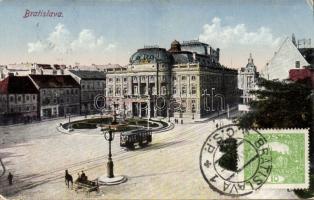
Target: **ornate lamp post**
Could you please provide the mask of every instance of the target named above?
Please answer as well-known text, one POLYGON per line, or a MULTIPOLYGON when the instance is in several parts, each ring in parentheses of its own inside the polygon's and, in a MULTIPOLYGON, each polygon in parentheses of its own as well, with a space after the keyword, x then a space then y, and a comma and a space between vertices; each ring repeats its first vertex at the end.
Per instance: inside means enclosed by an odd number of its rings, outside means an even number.
POLYGON ((107 170, 107 177, 109 178, 113 178, 114 176, 113 167, 114 165, 112 159, 111 147, 111 143, 114 139, 114 134, 113 134, 110 126, 109 125, 109 130, 104 132, 104 136, 105 138, 109 143, 109 151, 108 155, 107 170))
POLYGON ((108 128, 107 132, 103 129, 100 130, 103 132, 105 139, 105 140, 109 142, 109 148, 107 166, 107 176, 105 176, 105 175, 98 178, 98 181, 100 185, 113 185, 120 184, 128 180, 127 179, 124 175, 114 177, 114 164, 112 160, 111 145, 111 143, 114 139, 115 133, 114 135, 113 130, 117 130, 118 127, 122 125, 118 123, 116 117, 117 116, 116 111, 116 106, 119 105, 114 102, 113 105, 113 120, 111 123, 111 125, 107 126, 108 128))

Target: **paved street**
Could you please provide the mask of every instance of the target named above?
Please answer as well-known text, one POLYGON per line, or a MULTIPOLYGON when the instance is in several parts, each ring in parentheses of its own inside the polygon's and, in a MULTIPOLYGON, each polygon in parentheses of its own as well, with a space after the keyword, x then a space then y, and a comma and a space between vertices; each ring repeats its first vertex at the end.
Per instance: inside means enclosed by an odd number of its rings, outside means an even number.
MULTIPOLYGON (((87 194, 66 189, 64 181, 64 170, 68 169, 75 179, 79 171, 84 170, 89 179, 94 179, 101 175, 106 174, 106 167, 108 148, 108 143, 98 130, 83 131, 66 134, 59 132, 56 128, 60 122, 66 122, 65 118, 54 121, 49 121, 41 123, 0 128, 0 157, 4 163, 7 173, 12 172, 14 176, 14 186, 9 186, 5 176, 0 177, 0 193, 7 197, 30 199, 55 199, 84 198, 89 197, 94 198, 127 199, 172 199, 176 198, 185 199, 210 199, 225 198, 212 191, 202 177, 199 167, 199 155, 201 147, 205 139, 214 129, 216 122, 176 125, 174 129, 162 133, 154 134, 152 144, 146 148, 133 151, 124 151, 119 146, 119 139, 118 134, 113 143, 113 156, 115 175, 125 175, 129 178, 126 183, 115 186, 102 186, 99 193, 94 192, 87 194)), ((292 192, 271 190, 261 196, 258 193, 247 198, 296 198, 292 192)), ((227 124, 227 120, 222 120, 221 124, 227 124)))

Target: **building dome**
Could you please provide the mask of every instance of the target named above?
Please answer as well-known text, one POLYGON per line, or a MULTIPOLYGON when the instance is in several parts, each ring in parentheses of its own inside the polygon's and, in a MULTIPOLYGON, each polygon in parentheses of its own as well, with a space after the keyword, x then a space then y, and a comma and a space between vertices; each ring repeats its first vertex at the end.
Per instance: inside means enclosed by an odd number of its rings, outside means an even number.
POLYGON ((171 63, 173 59, 171 54, 170 53, 166 51, 166 49, 155 47, 151 47, 153 48, 148 48, 138 49, 136 53, 133 54, 130 58, 130 64, 140 64, 157 63, 155 62, 162 63, 171 63))
POLYGON ((177 52, 181 51, 181 44, 176 40, 174 40, 171 44, 171 49, 170 47, 169 52, 177 52))

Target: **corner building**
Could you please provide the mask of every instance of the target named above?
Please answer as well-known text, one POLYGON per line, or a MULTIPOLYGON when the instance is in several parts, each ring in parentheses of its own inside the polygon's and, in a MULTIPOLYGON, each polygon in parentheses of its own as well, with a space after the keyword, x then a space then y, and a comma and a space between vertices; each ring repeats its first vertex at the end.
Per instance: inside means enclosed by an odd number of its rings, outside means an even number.
POLYGON ((130 58, 129 65, 123 68, 108 68, 105 70, 106 74, 106 104, 109 109, 112 109, 112 105, 119 109, 120 113, 129 117, 145 117, 148 115, 151 117, 161 116, 202 118, 214 112, 225 110, 227 106, 236 105, 238 101, 237 82, 237 70, 227 68, 219 64, 219 49, 214 49, 207 44, 196 41, 188 41, 181 44, 176 40, 172 42, 169 50, 155 46, 147 46, 138 50, 130 58))

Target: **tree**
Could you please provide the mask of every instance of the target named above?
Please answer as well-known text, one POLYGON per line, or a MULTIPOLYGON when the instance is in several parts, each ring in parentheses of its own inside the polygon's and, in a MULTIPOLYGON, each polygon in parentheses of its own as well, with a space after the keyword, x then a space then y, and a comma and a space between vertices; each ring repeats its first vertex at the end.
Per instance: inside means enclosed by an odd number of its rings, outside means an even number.
POLYGON ((250 92, 256 96, 256 100, 253 100, 250 104, 252 110, 238 119, 240 127, 245 128, 308 128, 311 126, 312 118, 311 88, 305 84, 301 82, 276 81, 272 81, 264 79, 260 79, 258 84, 260 89, 252 92, 250 92))

